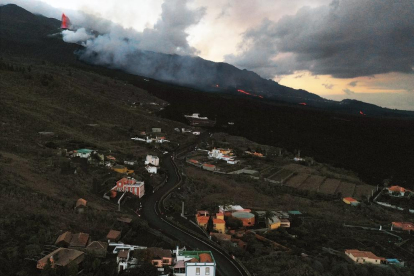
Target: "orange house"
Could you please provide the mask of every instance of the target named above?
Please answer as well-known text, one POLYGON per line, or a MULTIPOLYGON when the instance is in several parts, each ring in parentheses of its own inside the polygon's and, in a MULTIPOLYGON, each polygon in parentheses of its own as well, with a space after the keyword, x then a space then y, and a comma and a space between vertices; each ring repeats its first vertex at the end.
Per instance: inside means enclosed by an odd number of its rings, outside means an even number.
POLYGON ((159 268, 163 267, 164 266, 171 266, 173 262, 172 254, 170 250, 163 249, 161 248, 152 247, 147 249, 147 251, 151 259, 151 263, 155 266, 159 268))
POLYGON ((213 226, 214 230, 218 231, 220 233, 225 233, 226 227, 225 221, 222 219, 215 218, 217 219, 213 219, 213 226))
POLYGON ((198 225, 203 228, 206 229, 208 224, 209 218, 210 220, 210 215, 208 211, 198 211, 196 215, 196 220, 198 225))

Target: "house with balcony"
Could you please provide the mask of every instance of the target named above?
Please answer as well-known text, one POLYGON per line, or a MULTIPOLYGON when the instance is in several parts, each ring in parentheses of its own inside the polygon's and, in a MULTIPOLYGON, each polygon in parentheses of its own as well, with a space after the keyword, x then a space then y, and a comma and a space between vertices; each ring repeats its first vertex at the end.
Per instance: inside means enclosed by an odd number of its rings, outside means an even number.
POLYGON ((173 276, 216 276, 216 264, 213 255, 210 251, 180 251, 179 252, 177 248, 178 253, 176 255, 176 263, 173 269, 173 276))
POLYGON ((145 195, 145 191, 144 182, 142 181, 138 181, 135 179, 131 177, 125 177, 116 182, 116 186, 111 189, 116 191, 123 192, 129 192, 139 197, 140 198, 145 195))
POLYGON ((196 215, 196 219, 198 226, 199 226, 204 229, 207 229, 208 223, 210 219, 210 213, 207 211, 198 211, 196 215))

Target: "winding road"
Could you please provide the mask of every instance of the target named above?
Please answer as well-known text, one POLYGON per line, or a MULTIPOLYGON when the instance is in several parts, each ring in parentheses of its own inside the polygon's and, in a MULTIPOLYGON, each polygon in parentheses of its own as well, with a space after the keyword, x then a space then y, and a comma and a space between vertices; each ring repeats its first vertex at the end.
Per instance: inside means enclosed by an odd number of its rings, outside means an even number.
POLYGON ((164 217, 160 212, 159 202, 163 196, 167 194, 176 187, 179 182, 181 177, 171 156, 169 154, 163 156, 163 169, 167 172, 168 178, 167 182, 153 194, 148 194, 143 202, 142 216, 148 221, 149 226, 162 232, 168 236, 173 237, 174 239, 182 241, 185 245, 193 249, 209 251, 212 252, 216 262, 217 276, 245 276, 247 274, 240 265, 219 249, 205 241, 188 232, 177 227, 164 218, 164 217))

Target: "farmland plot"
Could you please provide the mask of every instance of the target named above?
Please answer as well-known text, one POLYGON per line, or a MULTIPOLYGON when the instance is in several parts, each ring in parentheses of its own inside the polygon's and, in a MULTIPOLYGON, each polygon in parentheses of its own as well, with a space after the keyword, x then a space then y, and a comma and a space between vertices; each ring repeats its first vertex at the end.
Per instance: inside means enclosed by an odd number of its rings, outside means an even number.
POLYGON ((354 192, 354 190, 356 185, 352 183, 345 182, 341 182, 340 185, 337 190, 336 193, 341 193, 343 197, 352 197, 354 192))
POLYGON ((310 175, 308 174, 298 174, 298 175, 291 177, 286 183, 287 186, 295 188, 299 187, 310 175))
POLYGON ((310 177, 306 179, 300 187, 300 189, 302 189, 314 191, 318 191, 321 184, 322 184, 326 177, 321 176, 317 175, 311 175, 310 177))
POLYGON ((281 170, 272 176, 270 179, 276 181, 280 182, 284 179, 288 177, 293 174, 293 172, 289 170, 283 169, 281 170))
POLYGON ((319 189, 319 192, 326 194, 335 194, 335 193, 337 189, 340 184, 340 180, 336 179, 328 178, 322 184, 319 189))

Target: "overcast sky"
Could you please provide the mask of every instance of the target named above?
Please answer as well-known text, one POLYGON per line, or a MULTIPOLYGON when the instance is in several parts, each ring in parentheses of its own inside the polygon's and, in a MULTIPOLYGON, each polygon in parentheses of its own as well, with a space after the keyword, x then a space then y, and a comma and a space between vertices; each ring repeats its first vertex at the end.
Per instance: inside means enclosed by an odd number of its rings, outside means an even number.
MULTIPOLYGON (((264 77, 273 79, 284 85, 309 91, 330 99, 340 100, 346 98, 357 99, 391 108, 414 110, 414 2, 410 0, 260 0, 90 0, 72 0, 68 1, 52 0, 35 1, 29 0, 0 1, 0 3, 16 3, 33 12, 41 13, 49 17, 60 18, 61 11, 67 13, 74 24, 86 24, 87 20, 73 11, 79 11, 114 22, 125 28, 116 32, 136 37, 141 48, 158 50, 162 52, 195 55, 214 61, 225 61, 240 68, 254 71, 264 77)), ((110 26, 101 22, 96 28, 110 26)))

